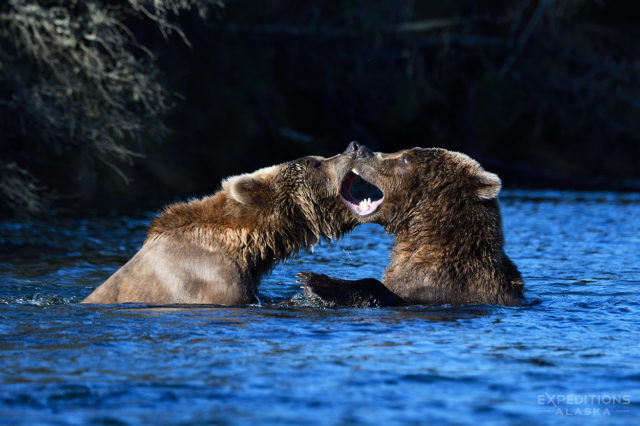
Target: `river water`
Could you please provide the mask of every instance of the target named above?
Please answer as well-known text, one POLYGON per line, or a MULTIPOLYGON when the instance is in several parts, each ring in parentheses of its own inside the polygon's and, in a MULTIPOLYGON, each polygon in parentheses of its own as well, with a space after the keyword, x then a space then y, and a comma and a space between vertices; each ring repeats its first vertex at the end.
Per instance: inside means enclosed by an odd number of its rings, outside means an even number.
POLYGON ((554 191, 503 191, 501 198, 507 252, 523 273, 529 305, 521 307, 475 306, 422 306, 374 309, 322 309, 306 306, 272 306, 264 301, 302 294, 293 277, 298 271, 309 270, 349 279, 382 276, 392 239, 378 225, 363 225, 336 244, 324 245, 278 266, 261 284, 263 305, 236 307, 193 307, 87 306, 77 304, 135 252, 142 242, 152 213, 95 218, 58 219, 55 226, 39 223, 0 222, 0 424, 173 424, 177 423, 262 424, 551 423, 640 423, 640 194, 558 192, 554 191))

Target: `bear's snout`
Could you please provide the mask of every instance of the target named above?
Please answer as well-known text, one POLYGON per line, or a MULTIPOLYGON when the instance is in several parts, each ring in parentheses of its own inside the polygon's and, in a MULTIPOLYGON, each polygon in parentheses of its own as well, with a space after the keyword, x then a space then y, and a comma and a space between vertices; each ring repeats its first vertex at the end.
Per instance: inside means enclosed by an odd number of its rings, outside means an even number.
POLYGON ((367 158, 373 156, 373 152, 370 149, 363 145, 360 145, 356 153, 356 158, 358 159, 362 159, 367 158))
POLYGON ((361 144, 359 142, 355 141, 351 141, 344 152, 345 154, 349 154, 357 152, 357 151, 361 146, 361 144))

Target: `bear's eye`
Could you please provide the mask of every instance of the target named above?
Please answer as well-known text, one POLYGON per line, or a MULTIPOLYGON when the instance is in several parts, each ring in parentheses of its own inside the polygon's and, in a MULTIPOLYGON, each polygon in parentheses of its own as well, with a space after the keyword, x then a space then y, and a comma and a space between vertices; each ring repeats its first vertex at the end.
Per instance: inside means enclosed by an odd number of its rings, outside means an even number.
POLYGON ((317 160, 314 160, 310 161, 310 166, 314 169, 319 169, 321 166, 321 162, 317 160))
POLYGON ((401 166, 408 166, 411 162, 409 155, 405 154, 399 158, 399 162, 401 166))

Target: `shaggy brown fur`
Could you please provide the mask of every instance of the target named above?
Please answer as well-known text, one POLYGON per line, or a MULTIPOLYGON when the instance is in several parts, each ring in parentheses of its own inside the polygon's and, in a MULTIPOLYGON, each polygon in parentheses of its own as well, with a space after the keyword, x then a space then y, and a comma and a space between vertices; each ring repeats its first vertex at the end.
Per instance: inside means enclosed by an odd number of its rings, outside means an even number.
MULTIPOLYGON (((388 233, 396 234, 390 263, 387 267, 381 284, 371 279, 354 282, 354 287, 344 281, 306 272, 300 275, 306 295, 313 304, 327 306, 348 306, 410 304, 486 304, 519 305, 523 299, 523 281, 516 267, 505 253, 500 211, 496 198, 501 188, 501 182, 497 175, 487 172, 475 161, 466 155, 441 149, 415 148, 392 154, 372 153, 365 147, 361 147, 353 169, 364 179, 381 189, 384 194, 384 200, 378 209, 366 217, 360 217, 360 222, 374 222, 383 225, 388 233), (384 289, 389 290, 396 296, 396 300, 390 300, 384 289), (382 294, 385 300, 380 301, 373 293, 382 294), (367 291, 375 302, 367 303, 367 291)), ((357 208, 351 203, 352 210, 357 214, 357 208)))
POLYGON ((260 278, 278 262, 322 239, 331 239, 352 229, 357 222, 339 198, 338 192, 342 178, 351 168, 354 155, 352 151, 331 158, 307 157, 225 180, 220 191, 213 196, 169 206, 151 223, 146 240, 139 252, 82 302, 85 303, 113 303, 136 302, 155 304, 187 303, 236 305, 255 302, 260 278))

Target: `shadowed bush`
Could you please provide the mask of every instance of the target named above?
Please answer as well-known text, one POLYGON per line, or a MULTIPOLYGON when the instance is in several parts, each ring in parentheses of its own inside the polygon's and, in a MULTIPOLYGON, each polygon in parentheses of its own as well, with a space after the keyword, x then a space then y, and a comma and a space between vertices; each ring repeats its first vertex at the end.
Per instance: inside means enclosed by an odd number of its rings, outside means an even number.
POLYGON ((78 196, 92 187, 89 181, 95 178, 95 163, 100 161, 126 182, 128 178, 121 168, 121 164, 130 163, 136 155, 137 147, 144 140, 161 138, 166 130, 159 116, 171 106, 171 98, 159 78, 159 71, 154 63, 155 54, 138 42, 130 24, 141 20, 151 22, 165 35, 180 31, 170 21, 170 17, 185 9, 198 8, 202 15, 215 2, 197 1, 46 1, 11 0, 3 2, 0 14, 0 47, 2 54, 2 66, 0 70, 0 116, 2 132, 0 139, 0 198, 18 214, 46 213, 49 202, 56 197, 47 181, 51 180, 59 186, 63 196, 78 196))
POLYGON ((640 113, 639 34, 635 24, 638 6, 632 2, 567 1, 480 2, 476 1, 412 2, 354 0, 347 2, 271 2, 265 5, 256 1, 228 4, 223 18, 202 27, 185 20, 194 50, 175 49, 160 56, 169 74, 187 76, 171 82, 187 100, 169 116, 174 133, 167 149, 194 169, 187 174, 194 177, 193 191, 210 191, 218 177, 267 165, 308 153, 331 154, 340 151, 349 140, 356 139, 376 149, 387 151, 414 146, 436 146, 465 151, 505 177, 505 185, 572 187, 577 188, 625 188, 624 177, 640 178, 640 144, 640 113))
MULTIPOLYGON (((437 146, 466 152, 502 176, 506 185, 587 188, 636 188, 640 173, 640 32, 637 25, 640 7, 633 1, 603 2, 598 0, 438 1, 349 0, 344 2, 248 1, 228 3, 204 20, 198 12, 175 14, 195 5, 205 12, 209 3, 177 2, 4 2, 1 8, 3 62, 0 77, 2 170, 13 182, 26 182, 33 212, 46 203, 44 186, 57 191, 57 206, 68 205, 68 196, 85 206, 143 206, 144 200, 215 192, 222 177, 309 154, 332 155, 354 138, 378 150, 390 151, 411 146, 437 146), (53 31, 57 46, 45 61, 38 43, 22 32, 23 23, 10 17, 27 16, 39 31, 53 31)), ((16 208, 25 202, 8 195, 17 191, 0 189, 2 199, 16 208)))

